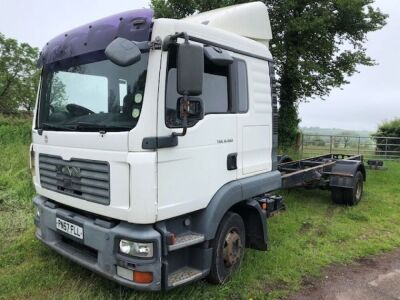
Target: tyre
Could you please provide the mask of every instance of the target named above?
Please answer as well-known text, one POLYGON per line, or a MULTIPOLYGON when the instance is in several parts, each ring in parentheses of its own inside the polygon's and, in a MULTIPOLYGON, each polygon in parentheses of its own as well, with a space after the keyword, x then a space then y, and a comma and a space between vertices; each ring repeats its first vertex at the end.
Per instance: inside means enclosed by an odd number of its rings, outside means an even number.
POLYGON ((332 201, 337 204, 344 204, 344 197, 343 188, 338 188, 336 187, 331 189, 331 193, 332 201))
POLYGON ((349 189, 344 189, 343 194, 344 203, 350 206, 352 206, 357 205, 360 201, 362 197, 363 193, 363 176, 362 174, 359 170, 356 174, 353 187, 349 189))
POLYGON ((237 214, 229 211, 224 217, 220 223, 215 237, 211 244, 213 251, 212 263, 210 272, 207 278, 208 281, 215 284, 219 284, 227 282, 234 272, 238 270, 243 259, 245 244, 245 227, 242 218, 237 214))
POLYGON ((361 199, 362 198, 363 190, 363 181, 364 181, 362 173, 359 171, 355 174, 354 180, 354 184, 352 188, 345 188, 333 187, 331 191, 332 201, 337 204, 343 204, 351 206, 357 205, 361 199))

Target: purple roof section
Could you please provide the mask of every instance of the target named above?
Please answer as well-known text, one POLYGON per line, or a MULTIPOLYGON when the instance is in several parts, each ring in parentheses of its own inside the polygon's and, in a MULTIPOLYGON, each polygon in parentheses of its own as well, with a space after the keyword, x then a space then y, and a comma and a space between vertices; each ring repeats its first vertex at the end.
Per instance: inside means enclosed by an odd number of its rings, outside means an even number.
POLYGON ((117 37, 122 37, 134 41, 148 41, 150 35, 152 20, 154 13, 152 9, 139 9, 121 13, 101 19, 85 25, 76 28, 66 32, 54 38, 47 43, 41 53, 38 62, 39 67, 64 59, 88 53, 105 49, 109 43, 117 37))

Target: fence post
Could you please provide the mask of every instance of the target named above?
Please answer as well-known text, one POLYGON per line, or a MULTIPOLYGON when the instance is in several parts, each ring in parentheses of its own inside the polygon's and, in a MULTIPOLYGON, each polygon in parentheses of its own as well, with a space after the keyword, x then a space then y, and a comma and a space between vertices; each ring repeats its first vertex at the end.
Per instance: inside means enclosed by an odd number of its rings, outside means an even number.
POLYGON ((360 148, 361 138, 359 135, 358 140, 358 153, 357 153, 359 156, 360 152, 360 148))
POLYGON ((387 160, 388 156, 388 138, 384 139, 386 140, 385 147, 385 157, 387 160))
POLYGON ((301 141, 300 156, 302 158, 303 158, 304 142, 304 133, 301 133, 301 137, 300 135, 301 141))
POLYGON ((330 139, 330 154, 332 154, 332 146, 333 138, 331 134, 330 139))

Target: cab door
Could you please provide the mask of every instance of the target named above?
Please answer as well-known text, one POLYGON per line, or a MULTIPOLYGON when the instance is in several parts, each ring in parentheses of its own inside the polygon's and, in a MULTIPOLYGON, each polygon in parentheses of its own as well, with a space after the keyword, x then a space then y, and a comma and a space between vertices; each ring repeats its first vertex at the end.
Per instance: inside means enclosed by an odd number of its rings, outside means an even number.
MULTIPOLYGON (((229 72, 229 66, 220 67, 205 58, 202 95, 198 96, 202 99, 205 113, 204 118, 188 129, 186 135, 178 138, 178 145, 173 147, 157 149, 158 161, 158 221, 198 210, 206 207, 213 196, 223 185, 237 178, 236 158, 237 154, 237 116, 230 111, 229 72)), ((162 65, 160 77, 157 136, 162 137, 170 136, 174 132, 182 132, 178 125, 180 121, 177 117, 177 101, 181 97, 177 92, 177 76, 176 61, 177 47, 173 46, 167 51, 162 53, 162 65)))

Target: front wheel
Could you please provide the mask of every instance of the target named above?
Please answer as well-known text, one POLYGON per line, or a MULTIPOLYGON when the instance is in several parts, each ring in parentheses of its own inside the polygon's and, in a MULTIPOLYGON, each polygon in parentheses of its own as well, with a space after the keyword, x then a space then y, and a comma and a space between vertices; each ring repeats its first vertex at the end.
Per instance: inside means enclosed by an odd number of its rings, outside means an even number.
POLYGON ((211 244, 213 251, 212 263, 209 275, 208 275, 207 280, 212 283, 219 284, 223 283, 229 280, 233 273, 238 270, 243 259, 245 244, 245 227, 242 218, 237 214, 232 212, 228 212, 221 221, 215 237, 211 244))

